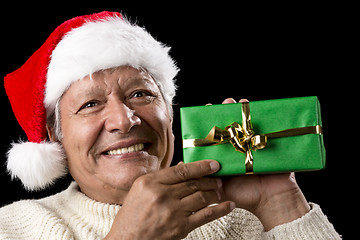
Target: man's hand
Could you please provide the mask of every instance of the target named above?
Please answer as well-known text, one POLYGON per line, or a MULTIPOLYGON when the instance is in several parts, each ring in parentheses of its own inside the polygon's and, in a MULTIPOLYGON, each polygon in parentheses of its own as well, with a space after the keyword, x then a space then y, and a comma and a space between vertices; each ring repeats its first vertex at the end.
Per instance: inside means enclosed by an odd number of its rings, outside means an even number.
POLYGON ((265 231, 267 231, 278 225, 292 221, 306 214, 311 209, 300 189, 296 183, 294 173, 283 173, 285 174, 264 175, 242 176, 224 178, 223 181, 224 195, 225 193, 224 199, 235 201, 237 206, 248 210, 257 216, 264 226, 265 231))
POLYGON ((113 225, 106 239, 178 239, 186 237, 189 232, 202 225, 225 215, 232 211, 235 207, 235 203, 230 201, 224 201, 220 204, 209 207, 208 206, 212 204, 217 203, 221 200, 222 192, 222 181, 218 178, 207 178, 203 177, 219 170, 219 163, 215 161, 207 160, 186 164, 181 163, 176 166, 164 169, 157 172, 150 173, 140 177, 135 181, 114 221, 113 225))
MULTIPOLYGON (((247 209, 258 217, 264 226, 265 230, 267 231, 278 225, 292 221, 306 214, 310 209, 310 207, 296 182, 294 173, 285 173, 283 174, 263 175, 241 176, 223 178, 224 199, 234 201, 238 207, 247 209)), ((229 98, 223 101, 223 104, 230 103, 235 103, 235 99, 229 98)), ((247 99, 241 99, 240 102, 247 102, 247 99)))

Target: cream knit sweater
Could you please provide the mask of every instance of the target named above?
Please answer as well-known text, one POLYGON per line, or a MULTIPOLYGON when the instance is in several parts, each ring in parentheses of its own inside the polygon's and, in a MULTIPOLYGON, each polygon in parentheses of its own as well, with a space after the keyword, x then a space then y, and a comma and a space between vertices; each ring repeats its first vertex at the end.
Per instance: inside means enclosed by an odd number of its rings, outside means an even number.
MULTIPOLYGON (((0 240, 13 239, 47 239, 59 239, 63 240, 76 239, 82 239, 86 240, 97 239, 103 239, 109 231, 120 206, 97 202, 89 198, 80 192, 77 184, 75 182, 70 185, 68 189, 55 195, 39 200, 25 200, 13 203, 0 209, 0 240)), ((312 210, 304 216, 292 222, 278 226, 268 232, 264 232, 261 222, 251 213, 242 209, 236 209, 228 215, 196 229, 188 235, 186 239, 341 239, 327 218, 322 212, 319 206, 315 204, 311 204, 312 210)))

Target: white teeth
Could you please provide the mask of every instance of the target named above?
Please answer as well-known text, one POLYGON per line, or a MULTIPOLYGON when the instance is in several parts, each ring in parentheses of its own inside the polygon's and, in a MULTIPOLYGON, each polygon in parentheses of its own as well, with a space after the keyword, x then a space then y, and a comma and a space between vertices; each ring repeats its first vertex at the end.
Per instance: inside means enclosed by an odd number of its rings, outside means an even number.
POLYGON ((122 148, 117 149, 108 151, 107 154, 110 155, 118 155, 122 154, 129 153, 137 151, 140 151, 144 149, 144 144, 142 143, 138 144, 136 144, 128 147, 122 148))

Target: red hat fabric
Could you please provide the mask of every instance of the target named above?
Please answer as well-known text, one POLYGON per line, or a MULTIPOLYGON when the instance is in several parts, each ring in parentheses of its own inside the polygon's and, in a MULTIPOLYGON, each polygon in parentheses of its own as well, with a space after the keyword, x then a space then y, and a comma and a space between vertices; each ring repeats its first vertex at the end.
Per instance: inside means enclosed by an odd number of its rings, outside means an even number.
POLYGON ((11 104, 14 113, 19 123, 25 132, 29 141, 39 143, 46 139, 46 128, 43 127, 46 125, 46 112, 44 104, 45 85, 47 77, 47 71, 52 52, 57 45, 67 32, 75 28, 79 27, 88 21, 98 21, 107 17, 118 16, 122 16, 118 13, 110 12, 102 12, 97 14, 75 17, 65 22, 55 29, 55 30, 41 47, 35 52, 21 68, 9 74, 5 78, 5 89, 11 104))
POLYGON ((20 178, 26 189, 31 190, 41 189, 51 184, 58 178, 66 174, 66 157, 63 152, 62 147, 59 143, 46 142, 46 118, 54 112, 56 102, 60 99, 62 95, 72 83, 88 75, 100 70, 125 65, 129 65, 137 68, 141 67, 145 69, 153 76, 163 93, 166 101, 171 102, 175 94, 174 78, 178 71, 174 62, 168 54, 169 48, 154 39, 143 29, 126 21, 119 12, 102 12, 94 14, 76 17, 65 22, 55 29, 46 41, 28 60, 22 67, 6 76, 4 85, 14 113, 19 123, 27 135, 29 142, 14 143, 8 153, 7 168, 13 178, 20 178))

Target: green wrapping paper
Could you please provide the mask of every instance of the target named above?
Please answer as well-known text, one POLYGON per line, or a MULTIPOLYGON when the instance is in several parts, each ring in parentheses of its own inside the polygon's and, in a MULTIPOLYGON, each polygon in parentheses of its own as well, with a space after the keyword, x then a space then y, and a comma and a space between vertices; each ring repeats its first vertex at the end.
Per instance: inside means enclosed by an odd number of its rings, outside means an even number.
MULTIPOLYGON (((207 146, 190 146, 186 143, 195 139, 205 139, 214 126, 223 129, 235 122, 242 124, 243 107, 241 102, 232 104, 224 104, 204 106, 186 107, 180 109, 181 113, 181 125, 183 142, 184 146, 183 150, 184 160, 187 163, 207 159, 213 159, 218 161, 221 165, 221 169, 214 176, 235 175, 252 173, 257 174, 275 173, 297 171, 310 171, 323 169, 325 165, 325 150, 323 140, 323 136, 321 132, 313 133, 308 133, 303 135, 268 138, 266 148, 250 151, 252 156, 251 172, 246 168, 245 159, 247 154, 235 150, 235 147, 229 142, 207 146)), ((320 109, 320 105, 317 97, 303 97, 299 98, 292 98, 250 102, 249 105, 252 129, 256 135, 266 134, 289 129, 312 127, 318 129, 322 126, 320 109)))

